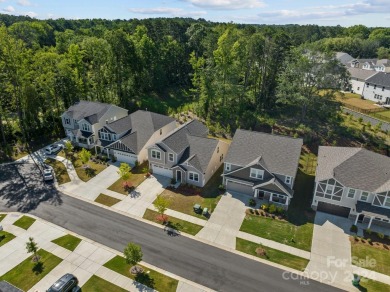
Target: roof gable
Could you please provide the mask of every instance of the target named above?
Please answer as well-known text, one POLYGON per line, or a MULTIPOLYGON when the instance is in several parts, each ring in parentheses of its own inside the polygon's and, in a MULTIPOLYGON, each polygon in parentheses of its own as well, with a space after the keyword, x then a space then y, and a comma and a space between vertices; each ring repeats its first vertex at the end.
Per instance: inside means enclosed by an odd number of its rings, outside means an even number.
POLYGON ((88 101, 81 101, 69 107, 65 114, 71 118, 78 120, 85 119, 92 124, 97 123, 101 117, 105 114, 112 105, 104 103, 88 101))

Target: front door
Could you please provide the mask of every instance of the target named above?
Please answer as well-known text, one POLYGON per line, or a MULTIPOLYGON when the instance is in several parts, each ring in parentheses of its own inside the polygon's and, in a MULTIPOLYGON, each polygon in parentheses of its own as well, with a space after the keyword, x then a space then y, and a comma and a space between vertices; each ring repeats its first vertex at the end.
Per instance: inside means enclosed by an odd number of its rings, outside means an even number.
POLYGON ((364 214, 359 214, 358 218, 358 222, 361 223, 362 223, 364 218, 364 214))
POLYGON ((177 170, 176 177, 177 182, 181 182, 182 180, 182 174, 180 170, 177 170))
POLYGON ((390 97, 387 97, 386 100, 385 104, 386 104, 390 105, 390 97))

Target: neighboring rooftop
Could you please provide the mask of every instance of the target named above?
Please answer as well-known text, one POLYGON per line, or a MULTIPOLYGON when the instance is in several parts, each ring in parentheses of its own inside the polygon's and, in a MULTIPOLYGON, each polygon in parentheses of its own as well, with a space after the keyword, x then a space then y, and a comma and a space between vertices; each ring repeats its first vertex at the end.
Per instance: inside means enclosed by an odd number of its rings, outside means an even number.
POLYGON ((364 81, 368 78, 378 73, 379 72, 374 71, 361 69, 353 67, 351 67, 347 69, 349 72, 352 78, 355 78, 359 80, 364 81))
POLYGON ((123 118, 108 124, 104 126, 110 131, 118 134, 120 133, 127 132, 129 133, 107 147, 111 148, 120 149, 138 154, 142 149, 155 131, 175 121, 173 118, 148 111, 139 110, 123 118))
POLYGON ((295 177, 297 171, 303 140, 299 138, 295 138, 264 133, 260 132, 250 131, 238 129, 235 134, 224 163, 229 163, 243 167, 251 163, 255 160, 261 158, 268 170, 273 173, 288 175, 295 177))
POLYGON ((385 156, 362 148, 350 147, 341 147, 319 146, 318 163, 316 173, 316 181, 320 181, 332 178, 334 178, 345 186, 361 190, 378 193, 390 190, 390 157, 385 156))
POLYGON ((341 63, 345 65, 346 64, 354 59, 352 56, 347 53, 343 52, 337 52, 336 55, 336 59, 340 61, 341 63))
POLYGON ((378 86, 386 87, 390 87, 390 73, 378 72, 376 72, 378 73, 370 77, 366 80, 367 83, 374 84, 378 86))
POLYGON ((74 119, 77 120, 85 119, 92 124, 93 124, 99 121, 99 120, 107 111, 107 110, 113 105, 104 103, 89 101, 84 101, 82 100, 69 107, 67 111, 65 112, 69 117, 74 119))

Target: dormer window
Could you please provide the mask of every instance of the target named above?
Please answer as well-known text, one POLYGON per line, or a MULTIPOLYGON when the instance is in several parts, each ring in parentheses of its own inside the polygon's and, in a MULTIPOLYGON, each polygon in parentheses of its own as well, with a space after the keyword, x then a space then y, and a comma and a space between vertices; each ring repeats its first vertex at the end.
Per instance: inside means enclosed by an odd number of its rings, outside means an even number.
POLYGON ((109 133, 102 132, 100 133, 100 137, 103 141, 104 140, 110 141, 111 139, 111 135, 109 133))
POLYGON ((287 184, 291 184, 292 178, 291 176, 286 176, 285 179, 285 183, 287 184))
POLYGON ((83 123, 82 126, 82 130, 84 131, 91 132, 91 128, 90 125, 89 125, 85 123, 83 123))
POLYGON ((70 118, 64 118, 64 124, 66 125, 70 125, 70 118))
POLYGON ((263 179, 264 175, 264 170, 252 168, 250 170, 250 177, 253 178, 259 179, 263 179))
POLYGON ((225 169, 226 171, 230 171, 231 169, 231 164, 229 163, 225 163, 225 169))

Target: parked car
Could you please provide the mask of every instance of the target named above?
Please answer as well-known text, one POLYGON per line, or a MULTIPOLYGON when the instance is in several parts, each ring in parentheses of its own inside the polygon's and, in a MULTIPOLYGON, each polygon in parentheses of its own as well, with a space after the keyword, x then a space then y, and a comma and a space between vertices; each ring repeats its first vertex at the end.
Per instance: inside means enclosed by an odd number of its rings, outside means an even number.
POLYGON ((48 292, 64 292, 75 291, 78 284, 78 280, 74 275, 67 273, 54 283, 47 291, 48 292))
POLYGON ((63 146, 59 144, 55 144, 51 145, 45 148, 45 153, 49 155, 58 153, 59 152, 62 150, 63 146))
POLYGON ((43 171, 44 180, 47 181, 49 181, 54 179, 53 172, 52 168, 44 168, 43 171))

